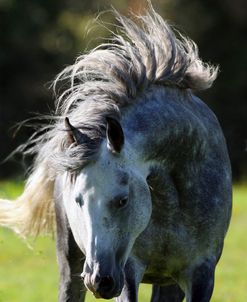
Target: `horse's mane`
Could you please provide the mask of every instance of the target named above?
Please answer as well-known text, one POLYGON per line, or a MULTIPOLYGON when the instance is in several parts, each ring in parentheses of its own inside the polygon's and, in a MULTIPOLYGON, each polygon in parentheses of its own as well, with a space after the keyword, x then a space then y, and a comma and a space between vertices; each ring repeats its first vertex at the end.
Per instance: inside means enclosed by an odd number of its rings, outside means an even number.
POLYGON ((52 207, 52 196, 47 197, 48 188, 51 195, 55 176, 62 171, 76 171, 97 155, 100 144, 105 135, 106 116, 121 117, 121 108, 128 106, 137 101, 139 95, 144 93, 151 85, 170 86, 185 89, 200 90, 209 88, 217 76, 217 68, 204 63, 200 60, 196 44, 179 33, 173 31, 161 17, 150 7, 145 16, 135 16, 131 19, 114 12, 120 25, 116 27, 118 31, 108 43, 101 44, 90 52, 77 58, 76 62, 62 71, 55 80, 54 87, 67 87, 58 98, 55 116, 51 116, 49 123, 38 132, 24 145, 18 149, 25 154, 36 154, 36 160, 26 188, 15 204, 6 202, 0 208, 0 224, 12 227, 22 234, 37 233, 43 230, 49 231, 54 217, 52 207), (88 138, 85 143, 78 146, 69 147, 64 124, 64 117, 69 118, 73 126, 80 129, 88 138), (7 208, 19 208, 12 216, 6 214, 7 208), (25 212, 25 221, 20 219, 20 212, 25 212), (49 208, 50 215, 46 215, 49 208))

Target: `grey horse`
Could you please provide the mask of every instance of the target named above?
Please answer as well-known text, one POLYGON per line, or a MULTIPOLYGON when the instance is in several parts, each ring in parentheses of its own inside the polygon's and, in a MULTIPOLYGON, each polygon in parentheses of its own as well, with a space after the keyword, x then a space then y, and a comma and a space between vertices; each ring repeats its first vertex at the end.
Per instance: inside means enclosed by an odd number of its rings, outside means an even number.
POLYGON ((194 95, 193 91, 206 89, 211 86, 217 75, 217 68, 204 63, 199 59, 196 45, 190 40, 173 31, 151 7, 145 16, 136 17, 136 22, 115 12, 125 35, 116 35, 109 43, 101 45, 87 54, 79 57, 73 65, 66 68, 58 77, 55 84, 69 82, 69 86, 58 99, 56 115, 51 118, 52 122, 22 148, 23 153, 37 153, 35 163, 24 192, 15 203, 1 200, 0 205, 0 223, 24 235, 50 231, 56 222, 58 260, 60 271, 59 302, 84 301, 86 290, 90 291, 98 298, 110 299, 115 297, 117 302, 138 302, 138 287, 141 282, 153 284, 151 302, 181 302, 185 297, 187 302, 209 302, 213 293, 215 268, 220 257, 231 214, 231 170, 225 140, 216 117, 204 103, 194 95))

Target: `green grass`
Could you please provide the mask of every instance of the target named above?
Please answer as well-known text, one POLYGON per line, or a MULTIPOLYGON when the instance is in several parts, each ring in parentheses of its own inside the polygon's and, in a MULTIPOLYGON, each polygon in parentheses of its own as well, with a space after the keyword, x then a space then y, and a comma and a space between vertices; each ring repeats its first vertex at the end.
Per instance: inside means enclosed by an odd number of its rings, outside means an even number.
MULTIPOLYGON (((32 243, 32 249, 28 248, 26 244, 18 237, 8 230, 0 228, 0 302, 53 302, 57 301, 58 274, 55 252, 55 243, 53 239, 49 237, 41 237, 32 243)), ((216 284, 212 300, 212 302, 247 302, 247 242, 246 236, 247 224, 247 186, 239 185, 234 187, 234 201, 233 214, 230 228, 225 243, 224 251, 216 272, 216 284)), ((15 198, 22 190, 23 186, 21 182, 16 183, 10 182, 0 182, 0 196, 3 198, 15 198)), ((139 301, 144 302, 149 301, 150 293, 150 286, 142 285, 139 296, 139 301)), ((96 301, 89 293, 86 301, 91 302, 96 301)))

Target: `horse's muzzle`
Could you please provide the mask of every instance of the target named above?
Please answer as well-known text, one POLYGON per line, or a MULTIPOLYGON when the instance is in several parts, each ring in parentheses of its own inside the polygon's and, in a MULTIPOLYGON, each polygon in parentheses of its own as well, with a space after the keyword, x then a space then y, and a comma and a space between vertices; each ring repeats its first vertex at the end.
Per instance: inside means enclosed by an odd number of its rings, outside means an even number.
POLYGON ((123 287, 124 281, 123 272, 118 270, 113 273, 107 272, 102 273, 98 271, 96 272, 85 272, 85 269, 82 275, 86 288, 92 292, 96 298, 111 299, 120 295, 123 287))

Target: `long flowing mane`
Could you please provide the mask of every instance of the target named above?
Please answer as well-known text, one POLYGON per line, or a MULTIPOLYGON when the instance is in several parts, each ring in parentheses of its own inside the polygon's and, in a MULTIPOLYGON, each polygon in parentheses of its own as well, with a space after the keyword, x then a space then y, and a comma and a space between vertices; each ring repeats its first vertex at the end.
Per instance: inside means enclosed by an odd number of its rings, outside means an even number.
POLYGON ((151 85, 170 86, 184 89, 200 90, 210 88, 217 75, 217 68, 204 63, 200 60, 196 44, 179 33, 173 31, 161 17, 150 7, 145 16, 135 16, 131 19, 114 12, 119 23, 118 31, 108 43, 101 44, 90 52, 77 58, 74 64, 64 69, 55 80, 55 88, 61 83, 67 87, 57 99, 55 115, 50 117, 50 121, 25 144, 19 148, 24 154, 35 154, 36 158, 33 169, 23 193, 15 202, 0 200, 0 224, 11 228, 23 236, 30 234, 36 235, 42 232, 49 232, 53 229, 54 223, 53 194, 54 180, 58 174, 67 171, 75 172, 89 161, 96 157, 101 141, 105 138, 106 116, 121 118, 121 108, 128 106, 135 102, 139 94, 144 93, 151 85), (69 117, 72 124, 88 137, 80 146, 69 147, 64 122, 64 117, 69 117))

